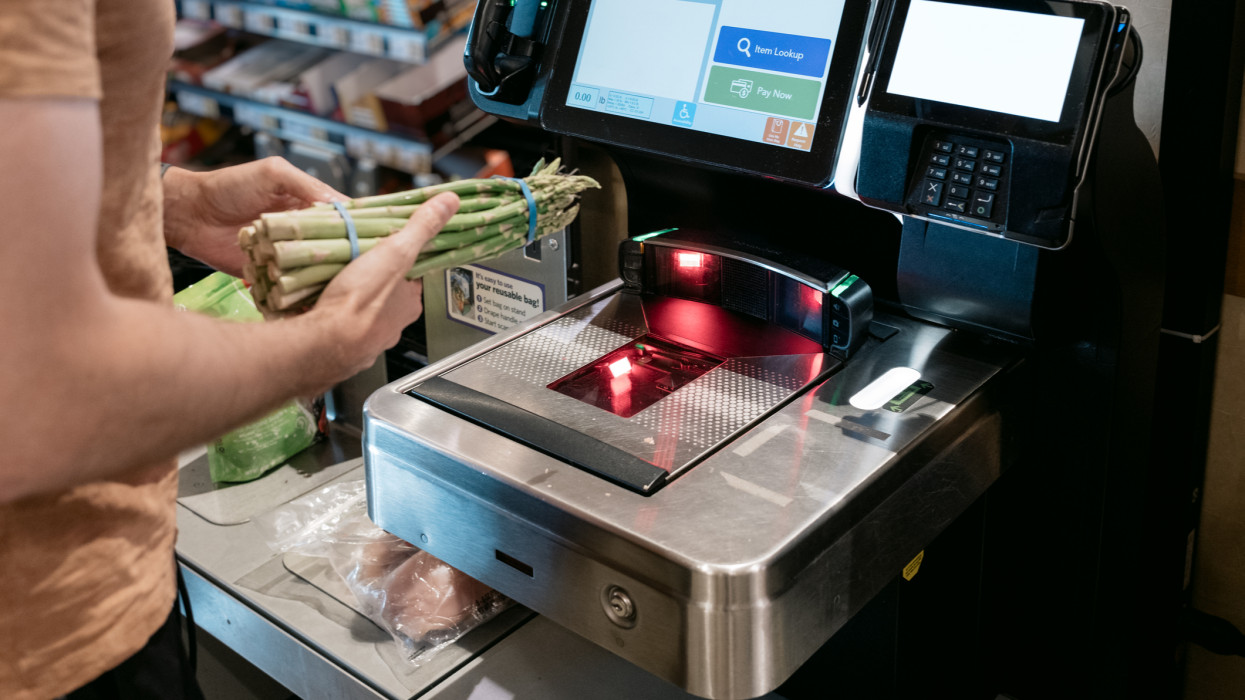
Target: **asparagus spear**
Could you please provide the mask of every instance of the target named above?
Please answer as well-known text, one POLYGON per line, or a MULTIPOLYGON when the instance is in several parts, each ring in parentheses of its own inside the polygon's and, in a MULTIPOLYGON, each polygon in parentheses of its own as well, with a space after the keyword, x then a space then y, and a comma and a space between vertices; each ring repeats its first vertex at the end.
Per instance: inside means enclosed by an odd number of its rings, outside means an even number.
MULTIPOLYGON (((456 192, 460 197, 460 210, 426 246, 406 277, 415 278, 442 267, 467 264, 492 257, 524 244, 529 236, 531 206, 517 181, 505 179, 476 179, 459 181, 395 194, 360 198, 344 203, 355 229, 360 255, 372 249, 385 237, 401 229, 418 206, 442 191, 456 192)), ((352 257, 345 221, 331 204, 319 204, 300 211, 266 214, 240 231, 238 241, 248 258, 244 272, 258 306, 268 316, 301 312, 313 305, 319 293, 352 257)), ((537 239, 571 224, 578 212, 578 195, 587 189, 600 187, 591 177, 561 173, 559 160, 546 165, 542 161, 525 180, 535 205, 537 217, 534 234, 537 239)))

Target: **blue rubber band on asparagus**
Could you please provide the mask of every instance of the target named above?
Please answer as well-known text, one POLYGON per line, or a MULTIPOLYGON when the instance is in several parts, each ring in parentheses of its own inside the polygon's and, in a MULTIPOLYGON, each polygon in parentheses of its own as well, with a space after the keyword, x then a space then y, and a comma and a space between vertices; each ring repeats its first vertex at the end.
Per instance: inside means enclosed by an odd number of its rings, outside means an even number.
POLYGON ((526 181, 520 178, 513 178, 502 176, 495 176, 493 178, 513 181, 518 183, 523 194, 528 204, 529 216, 529 228, 527 236, 527 244, 536 240, 538 211, 537 210, 537 204, 528 184, 526 181))
POLYGON ((332 204, 344 221, 350 246, 350 260, 352 261, 358 257, 359 253, 359 245, 357 232, 352 218, 343 204, 339 201, 334 201, 332 204))

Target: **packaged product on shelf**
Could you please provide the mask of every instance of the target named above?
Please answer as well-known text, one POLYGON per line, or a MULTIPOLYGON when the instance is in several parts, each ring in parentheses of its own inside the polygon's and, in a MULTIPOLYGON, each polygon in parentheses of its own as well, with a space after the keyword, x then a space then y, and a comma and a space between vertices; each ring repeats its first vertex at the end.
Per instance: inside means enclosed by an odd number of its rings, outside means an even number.
POLYGON ((425 35, 430 38, 444 29, 446 17, 446 3, 441 0, 387 0, 378 3, 377 9, 378 17, 383 23, 395 26, 425 30, 425 35))
POLYGON ((446 5, 446 17, 447 31, 454 32, 467 28, 470 24, 473 18, 476 6, 476 0, 450 0, 446 5))
POLYGON ((189 19, 179 19, 175 27, 175 50, 170 62, 169 75, 170 79, 196 85, 202 84, 202 78, 205 73, 237 55, 265 41, 265 37, 226 31, 223 27, 215 23, 189 19))
POLYGON ((378 0, 341 0, 342 12, 346 17, 357 20, 370 22, 374 22, 378 21, 378 17, 377 8, 378 0))
POLYGON ((424 124, 421 140, 425 141, 433 148, 439 150, 447 146, 456 139, 460 139, 465 133, 493 119, 481 111, 467 98, 450 104, 447 112, 428 121, 424 124))
POLYGON ((242 53, 204 74, 203 85, 208 88, 252 98, 271 97, 258 89, 271 83, 284 83, 329 55, 330 50, 295 42, 273 39, 242 53))
POLYGON ((160 127, 162 148, 160 158, 161 162, 179 165, 185 164, 219 140, 226 130, 226 123, 216 119, 210 119, 186 113, 179 110, 175 102, 168 102, 164 108, 160 127))
POLYGON ((294 166, 308 173, 312 173, 322 182, 338 191, 343 191, 349 187, 352 168, 348 159, 340 153, 306 143, 290 142, 285 156, 294 166))
POLYGON ((301 4, 307 5, 309 9, 327 13, 334 13, 339 14, 343 13, 343 3, 339 0, 309 0, 301 4))
POLYGON ((242 53, 204 73, 202 77, 203 87, 224 92, 231 92, 236 82, 242 80, 244 76, 251 76, 259 72, 268 70, 291 55, 297 45, 292 42, 277 40, 271 40, 242 53))
POLYGON ((409 65, 401 62, 384 59, 372 59, 332 83, 341 112, 342 120, 353 125, 380 131, 386 131, 386 124, 378 102, 373 93, 378 86, 405 70, 409 65))
POLYGON ((265 79, 252 87, 247 94, 252 99, 272 105, 280 105, 290 100, 299 87, 299 79, 304 71, 326 60, 336 54, 332 50, 318 47, 308 47, 303 51, 298 53, 284 64, 270 72, 265 79))
POLYGON ((428 123, 447 114, 454 105, 467 99, 466 72, 462 58, 466 36, 460 35, 455 37, 433 55, 427 63, 407 70, 378 87, 375 93, 390 131, 405 133, 418 138, 428 136, 428 123))
POLYGON ((484 179, 496 176, 507 177, 514 177, 514 168, 508 152, 504 150, 473 146, 463 146, 433 161, 433 170, 447 180, 476 179, 484 179))
POLYGON ((201 46, 210 41, 223 37, 226 33, 225 28, 214 22, 203 20, 180 18, 175 22, 174 41, 174 52, 182 52, 201 46))
POLYGON ((342 12, 342 4, 340 0, 259 0, 265 4, 299 10, 310 10, 335 14, 342 12))
POLYGON ((287 65, 287 69, 270 74, 269 80, 252 88, 248 96, 254 100, 274 105, 292 107, 302 111, 307 111, 308 99, 304 90, 302 78, 309 71, 341 54, 327 49, 319 49, 316 53, 309 52, 302 56, 298 60, 287 65))
POLYGON ((335 82, 372 59, 358 54, 343 52, 337 52, 304 71, 297 79, 297 86, 294 92, 282 106, 301 109, 320 116, 329 117, 338 109, 338 102, 333 86, 335 82))

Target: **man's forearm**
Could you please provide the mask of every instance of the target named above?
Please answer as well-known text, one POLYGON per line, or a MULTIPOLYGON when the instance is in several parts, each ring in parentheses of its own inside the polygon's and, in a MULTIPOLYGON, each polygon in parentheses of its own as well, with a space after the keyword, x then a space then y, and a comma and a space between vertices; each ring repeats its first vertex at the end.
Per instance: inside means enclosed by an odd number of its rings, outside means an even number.
POLYGON ((81 482, 104 478, 136 465, 148 465, 172 457, 185 448, 204 443, 279 406, 292 395, 315 395, 341 379, 340 360, 308 321, 301 320, 248 324, 216 320, 147 302, 108 298, 86 318, 64 319, 43 352, 31 352, 26 366, 12 368, 22 379, 6 398, 11 407, 21 407, 0 428, 0 436, 12 465, 27 465, 0 475, 0 502, 62 489, 81 482))
MULTIPOLYGON (((263 414, 294 395, 312 395, 368 366, 421 313, 420 284, 403 279, 422 249, 457 209, 457 198, 443 193, 420 208, 404 228, 346 267, 322 293, 314 309, 295 319, 259 324, 238 324, 174 311, 169 305, 114 297, 99 264, 97 230, 103 166, 98 107, 92 99, 0 100, 0 155, 24 167, 0 171, 0 189, 10 196, 0 242, 0 317, 5 333, 0 349, 0 395, 5 402, 4 420, 0 420, 0 503, 108 477, 167 458, 263 414)), ((210 178, 192 178, 194 196, 189 223, 202 258, 221 262, 236 254, 237 220, 311 201, 324 190, 284 161, 267 159, 253 165, 227 169, 210 178)))

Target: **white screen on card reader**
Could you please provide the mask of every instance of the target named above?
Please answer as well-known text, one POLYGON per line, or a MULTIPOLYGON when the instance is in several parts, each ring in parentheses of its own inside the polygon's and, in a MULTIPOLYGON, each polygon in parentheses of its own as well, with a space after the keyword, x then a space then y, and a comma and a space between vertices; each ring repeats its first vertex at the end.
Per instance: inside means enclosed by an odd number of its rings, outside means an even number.
POLYGON ((1084 19, 919 0, 913 0, 909 9, 887 89, 889 93, 1054 122, 1059 122, 1084 23, 1084 19))

